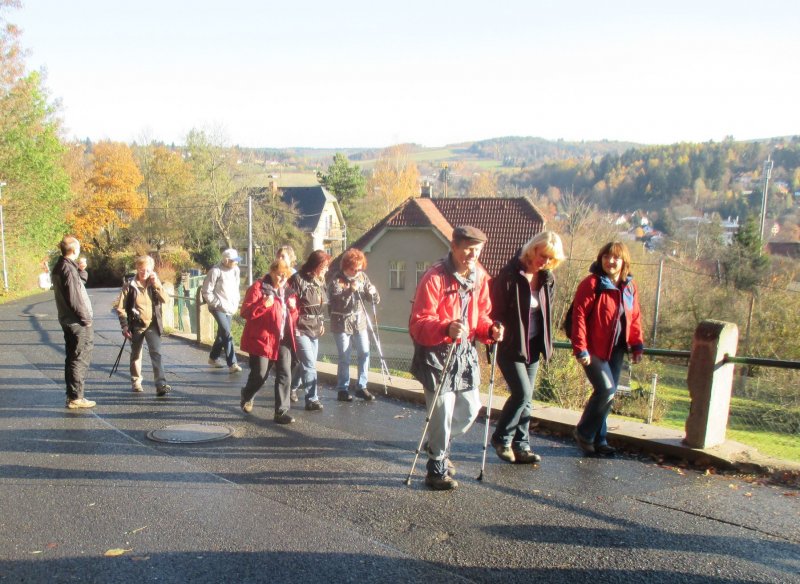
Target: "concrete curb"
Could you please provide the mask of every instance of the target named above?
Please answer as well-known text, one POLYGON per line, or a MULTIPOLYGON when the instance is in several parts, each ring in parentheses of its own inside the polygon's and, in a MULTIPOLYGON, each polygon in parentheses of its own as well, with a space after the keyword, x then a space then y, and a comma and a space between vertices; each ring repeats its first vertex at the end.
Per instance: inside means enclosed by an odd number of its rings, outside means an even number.
MULTIPOLYGON (((613 445, 680 460, 699 467, 712 467, 750 474, 769 475, 782 482, 796 482, 800 477, 800 463, 773 458, 763 455, 755 448, 733 441, 727 440, 722 444, 713 448, 697 449, 685 446, 682 441, 685 435, 682 431, 658 426, 609 418, 609 439, 613 445)), ((580 416, 580 412, 537 403, 533 411, 533 425, 559 435, 571 436, 580 416)), ((420 383, 412 379, 393 377, 391 383, 386 385, 386 395, 399 400, 425 405, 424 392, 420 383)), ((317 369, 318 377, 328 382, 336 382, 336 363, 318 362, 317 369)), ((368 385, 369 390, 377 395, 384 395, 384 381, 381 374, 370 370, 368 385)), ((211 347, 207 344, 198 342, 195 335, 174 332, 169 335, 200 347, 211 347)), ((504 406, 506 398, 502 396, 494 396, 490 416, 495 420, 504 406)), ((488 394, 481 393, 482 404, 488 406, 488 394)), ((247 354, 237 350, 237 354, 243 361, 247 359, 247 354)))

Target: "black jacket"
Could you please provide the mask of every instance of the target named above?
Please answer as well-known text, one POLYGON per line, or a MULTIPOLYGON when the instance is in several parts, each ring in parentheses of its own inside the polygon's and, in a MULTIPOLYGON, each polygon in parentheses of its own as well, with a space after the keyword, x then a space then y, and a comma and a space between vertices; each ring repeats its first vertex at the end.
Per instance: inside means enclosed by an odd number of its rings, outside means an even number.
POLYGON ((503 341, 498 345, 498 357, 513 361, 532 362, 535 352, 544 353, 545 360, 549 360, 553 352, 552 303, 555 282, 551 271, 545 270, 539 272, 539 283, 538 296, 543 315, 541 333, 528 343, 529 314, 531 299, 530 285, 527 280, 520 272, 524 270, 518 255, 515 255, 493 280, 491 286, 492 316, 493 320, 502 322, 505 328, 503 341))
POLYGON ((328 302, 324 281, 317 281, 313 276, 298 271, 288 280, 288 285, 295 293, 297 297, 297 305, 299 316, 295 328, 296 333, 302 334, 311 338, 317 338, 322 335, 324 324, 324 315, 323 306, 328 302))
POLYGON ((93 319, 93 313, 90 300, 77 266, 74 261, 62 256, 58 260, 53 268, 51 276, 60 325, 80 324, 84 326, 91 326, 93 319))

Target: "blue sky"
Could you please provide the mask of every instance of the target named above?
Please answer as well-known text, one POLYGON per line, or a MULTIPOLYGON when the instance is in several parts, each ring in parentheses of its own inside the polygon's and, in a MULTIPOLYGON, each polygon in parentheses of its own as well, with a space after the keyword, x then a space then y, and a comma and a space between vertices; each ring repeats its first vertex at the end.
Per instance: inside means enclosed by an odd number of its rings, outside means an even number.
POLYGON ((729 135, 741 140, 800 133, 800 66, 800 1, 766 0, 757 3, 734 0, 654 1, 484 0, 384 2, 380 0, 303 1, 111 0, 23 0, 23 8, 5 12, 6 19, 22 27, 29 68, 45 70, 52 99, 59 99, 67 137, 129 141, 156 140, 181 143, 192 127, 220 134, 227 143, 248 146, 379 147, 406 141, 431 146, 509 135, 527 135, 570 140, 627 140, 645 143, 720 140, 729 135))

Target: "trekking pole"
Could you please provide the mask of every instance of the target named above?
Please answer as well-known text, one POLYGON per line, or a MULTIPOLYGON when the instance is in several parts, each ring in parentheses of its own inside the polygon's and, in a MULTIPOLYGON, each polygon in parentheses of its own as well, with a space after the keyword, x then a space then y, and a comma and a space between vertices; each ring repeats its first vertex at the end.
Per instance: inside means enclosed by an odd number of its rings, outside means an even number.
POLYGON ((480 473, 476 480, 482 481, 484 476, 484 472, 486 460, 488 445, 490 421, 492 406, 493 393, 496 367, 497 351, 497 347, 495 343, 490 347, 491 357, 491 361, 489 387, 489 391, 488 404, 486 408, 485 421, 485 425, 482 461, 480 469, 480 473))
POLYGON ((429 407, 426 414, 425 424, 422 433, 421 437, 415 452, 415 456, 409 473, 405 481, 406 486, 411 486, 411 478, 414 472, 424 440, 425 439, 433 411, 436 406, 437 399, 443 387, 447 380, 447 375, 452 363, 457 344, 457 339, 454 339, 448 350, 441 376, 435 390, 429 407))
MULTIPOLYGON (((415 452, 415 456, 408 476, 405 481, 406 486, 410 486, 412 477, 417 463, 422 445, 425 439, 433 411, 436 406, 438 397, 447 379, 455 354, 459 339, 453 339, 453 341, 449 348, 441 373, 441 377, 436 387, 428 409, 426 413, 426 418, 421 437, 415 452)), ((463 303, 460 320, 462 324, 465 322, 470 301, 463 303)), ((464 338, 462 342, 468 342, 464 338)))
MULTIPOLYGON (((388 394, 387 382, 392 383, 391 375, 383 355, 380 340, 377 331, 377 317, 375 314, 375 325, 370 319, 369 314, 366 309, 363 299, 360 293, 358 293, 358 297, 361 307, 365 314, 368 328, 371 334, 378 352, 381 368, 381 372, 383 377, 384 393, 388 394)), ((373 302, 373 313, 376 314, 374 300, 373 302)))
POLYGON ((128 339, 124 335, 124 340, 114 364, 109 375, 109 378, 113 376, 113 374, 117 371, 125 345, 128 339))

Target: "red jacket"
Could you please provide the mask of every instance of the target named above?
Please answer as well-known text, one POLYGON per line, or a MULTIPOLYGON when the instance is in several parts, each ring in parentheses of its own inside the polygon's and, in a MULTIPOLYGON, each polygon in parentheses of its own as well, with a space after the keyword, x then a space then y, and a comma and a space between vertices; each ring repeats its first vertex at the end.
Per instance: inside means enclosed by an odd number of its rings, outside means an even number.
POLYGON ((625 316, 625 330, 620 332, 624 337, 628 349, 635 354, 643 353, 643 341, 638 291, 630 275, 620 290, 607 276, 598 274, 593 268, 593 273, 585 278, 578 286, 573 303, 573 310, 571 339, 575 356, 579 357, 593 355, 606 361, 610 359, 614 346, 620 319, 620 303, 623 308, 625 316))
MULTIPOLYGON (((409 323, 409 331, 413 340, 420 345, 431 347, 453 341, 446 333, 451 322, 460 318, 462 308, 459 291, 459 284, 448 271, 449 260, 441 260, 435 264, 425 273, 416 290, 409 323)), ((478 265, 476 273, 476 281, 466 319, 469 327, 469 341, 476 339, 487 344, 494 342, 490 336, 490 329, 493 322, 490 316, 491 310, 489 279, 485 271, 478 265)))
MULTIPOLYGON (((279 355, 280 337, 279 338, 281 320, 285 307, 271 285, 265 284, 263 279, 255 282, 248 288, 240 313, 246 320, 240 344, 241 349, 251 355, 264 357, 270 360, 277 360, 279 355), (273 295, 274 303, 269 307, 265 306, 266 295, 273 295)), ((288 286, 285 290, 287 303, 290 298, 295 298, 294 307, 287 310, 288 330, 285 334, 291 343, 292 351, 296 351, 294 335, 295 326, 298 316, 295 295, 288 286)))

